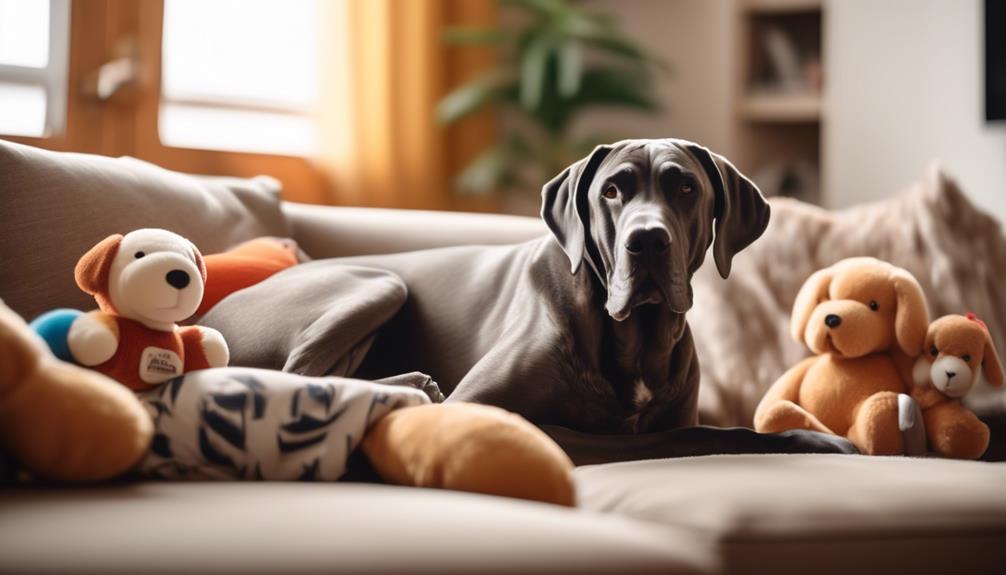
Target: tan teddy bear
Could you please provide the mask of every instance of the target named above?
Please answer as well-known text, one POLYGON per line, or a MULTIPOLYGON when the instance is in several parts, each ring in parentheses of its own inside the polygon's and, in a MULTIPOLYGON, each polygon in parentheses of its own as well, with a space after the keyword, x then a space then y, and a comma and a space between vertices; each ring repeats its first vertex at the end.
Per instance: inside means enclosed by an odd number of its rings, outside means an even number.
POLYGON ((984 453, 990 440, 989 428, 961 403, 960 399, 983 377, 993 386, 1002 388, 1004 381, 1003 369, 986 326, 974 316, 948 315, 935 320, 929 327, 922 353, 916 361, 913 371, 914 385, 911 394, 921 408, 930 449, 945 457, 968 459, 976 459, 984 453))
POLYGON ((905 270, 873 258, 849 258, 815 273, 805 283, 796 297, 791 320, 791 335, 818 355, 805 359, 788 371, 773 384, 756 409, 754 424, 759 432, 777 432, 792 429, 805 429, 845 436, 864 454, 901 454, 905 452, 904 413, 913 359, 920 354, 928 325, 928 315, 923 292, 914 277, 905 270))

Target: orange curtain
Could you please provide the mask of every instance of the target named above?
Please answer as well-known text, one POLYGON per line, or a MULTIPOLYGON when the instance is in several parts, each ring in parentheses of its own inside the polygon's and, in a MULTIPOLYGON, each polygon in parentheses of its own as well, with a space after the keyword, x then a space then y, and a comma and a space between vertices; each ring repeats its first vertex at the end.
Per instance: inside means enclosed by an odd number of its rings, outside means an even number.
POLYGON ((495 26, 498 12, 494 0, 340 0, 325 3, 324 29, 322 104, 317 113, 322 130, 322 164, 334 182, 332 201, 340 204, 433 209, 492 209, 492 201, 458 198, 452 191, 452 180, 457 171, 493 139, 493 117, 489 112, 447 129, 437 124, 434 113, 438 100, 450 89, 492 63, 494 55, 489 48, 449 47, 441 39, 445 28, 454 25, 495 26))

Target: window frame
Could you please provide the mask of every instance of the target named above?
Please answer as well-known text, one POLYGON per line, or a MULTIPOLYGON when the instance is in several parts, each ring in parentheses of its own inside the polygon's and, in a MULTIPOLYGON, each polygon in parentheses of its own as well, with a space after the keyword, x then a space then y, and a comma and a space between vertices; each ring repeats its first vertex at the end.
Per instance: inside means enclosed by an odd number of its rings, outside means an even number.
POLYGON ((46 96, 46 109, 43 134, 36 138, 45 139, 55 134, 59 134, 65 129, 68 73, 71 0, 49 0, 49 30, 48 57, 46 66, 40 68, 0 63, 0 82, 43 88, 46 96))

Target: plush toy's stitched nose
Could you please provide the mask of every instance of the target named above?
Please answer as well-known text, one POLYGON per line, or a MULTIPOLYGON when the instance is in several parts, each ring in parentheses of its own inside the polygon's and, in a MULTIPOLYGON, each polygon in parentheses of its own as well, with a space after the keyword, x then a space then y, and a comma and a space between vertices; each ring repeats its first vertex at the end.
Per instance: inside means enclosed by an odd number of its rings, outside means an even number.
POLYGON ((178 289, 184 289, 190 282, 190 278, 189 274, 181 270, 172 270, 166 274, 166 280, 169 285, 178 289))
POLYGON ((841 324, 842 320, 838 315, 832 314, 828 314, 825 318, 824 322, 829 328, 833 328, 837 327, 841 324))
POLYGON ((946 371, 945 372, 945 373, 949 379, 953 378, 956 374, 956 372, 946 371))

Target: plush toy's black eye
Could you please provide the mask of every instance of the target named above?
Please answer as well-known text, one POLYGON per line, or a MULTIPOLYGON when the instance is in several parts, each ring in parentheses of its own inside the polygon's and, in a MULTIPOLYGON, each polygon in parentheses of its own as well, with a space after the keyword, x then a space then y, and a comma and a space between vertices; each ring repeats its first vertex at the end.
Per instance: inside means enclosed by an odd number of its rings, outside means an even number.
POLYGON ((935 357, 938 356, 939 352, 936 346, 932 346, 930 349, 930 351, 931 355, 935 357))
POLYGON ((871 300, 868 305, 870 309, 874 311, 878 311, 879 307, 878 303, 875 300, 871 300))
POLYGON ((137 259, 139 259, 145 256, 145 254, 143 251, 139 251, 135 253, 134 256, 137 259))
POLYGON ((618 189, 613 185, 609 184, 604 190, 603 195, 606 199, 616 199, 618 196, 618 189))
POLYGON ((962 360, 966 362, 966 363, 970 363, 971 359, 971 356, 968 354, 966 354, 962 356, 962 360))

